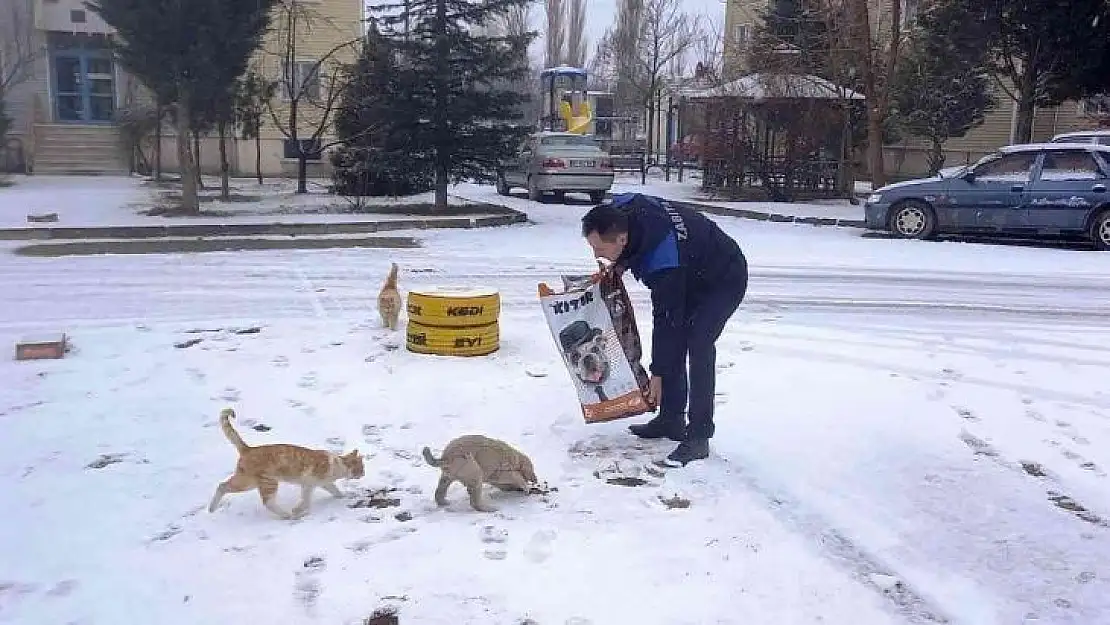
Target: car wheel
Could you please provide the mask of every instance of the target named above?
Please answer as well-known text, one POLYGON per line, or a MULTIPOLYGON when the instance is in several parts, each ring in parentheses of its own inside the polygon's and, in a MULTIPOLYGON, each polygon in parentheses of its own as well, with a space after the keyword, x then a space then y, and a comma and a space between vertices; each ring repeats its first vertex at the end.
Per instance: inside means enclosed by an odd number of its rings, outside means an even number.
POLYGON ((496 190, 499 195, 505 196, 509 196, 511 188, 506 181, 503 173, 499 173, 496 180, 496 190))
POLYGON ((606 192, 602 191, 590 191, 589 195, 591 203, 596 204, 603 202, 605 198, 606 192))
POLYGON ((1105 210, 1096 217, 1092 224, 1090 232, 1091 237, 1096 247, 1101 250, 1110 250, 1110 209, 1105 210))
POLYGON ((926 239, 932 236, 935 230, 936 222, 932 209, 927 205, 918 201, 911 200, 897 204, 892 210, 889 222, 889 227, 891 232, 901 238, 912 239, 926 239))
POLYGON ((528 180, 528 199, 532 201, 541 202, 543 199, 543 193, 537 186, 534 178, 530 177, 528 180))

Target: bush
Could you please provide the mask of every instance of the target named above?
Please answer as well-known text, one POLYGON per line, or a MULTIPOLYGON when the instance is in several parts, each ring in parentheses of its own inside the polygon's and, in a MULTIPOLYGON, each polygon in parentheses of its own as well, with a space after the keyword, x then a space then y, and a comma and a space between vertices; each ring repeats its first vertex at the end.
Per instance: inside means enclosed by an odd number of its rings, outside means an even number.
POLYGON ((343 196, 355 197, 378 196, 405 196, 432 190, 434 182, 431 172, 421 170, 416 162, 396 152, 361 146, 342 146, 332 153, 333 178, 336 193, 343 196))

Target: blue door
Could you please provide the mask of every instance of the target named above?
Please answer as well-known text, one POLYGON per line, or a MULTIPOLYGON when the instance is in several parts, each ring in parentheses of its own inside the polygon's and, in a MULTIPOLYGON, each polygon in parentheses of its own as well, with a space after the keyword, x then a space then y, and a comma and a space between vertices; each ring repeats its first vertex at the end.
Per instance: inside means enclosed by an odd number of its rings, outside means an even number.
POLYGON ((52 66, 55 108, 55 120, 61 122, 84 123, 109 123, 113 120, 115 111, 115 93, 113 60, 107 50, 96 50, 68 49, 54 52, 52 66))
POLYGON ((1110 184, 1105 171, 1090 150, 1054 150, 1045 152, 1039 176, 1030 186, 1028 208, 1030 226, 1046 233, 1081 230, 1085 227, 1087 217, 1093 208, 1107 201, 1108 197, 1107 189, 1110 184))
POLYGON ((994 230, 1019 229, 1027 227, 1026 194, 1038 153, 1034 151, 1002 154, 997 158, 979 164, 963 177, 953 181, 950 190, 950 200, 953 206, 952 214, 957 227, 961 229, 981 229, 994 230))

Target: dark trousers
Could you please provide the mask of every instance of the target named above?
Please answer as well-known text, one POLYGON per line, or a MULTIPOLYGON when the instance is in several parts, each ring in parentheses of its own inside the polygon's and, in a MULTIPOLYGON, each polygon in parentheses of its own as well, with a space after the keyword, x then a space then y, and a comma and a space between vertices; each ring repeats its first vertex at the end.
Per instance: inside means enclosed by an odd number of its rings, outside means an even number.
POLYGON ((662 381, 662 394, 659 417, 664 420, 681 420, 689 402, 687 437, 693 439, 710 439, 715 433, 714 415, 716 342, 728 321, 742 301, 746 290, 746 280, 738 284, 729 285, 707 295, 694 309, 690 315, 686 347, 689 369, 688 374, 684 366, 678 375, 665 376, 662 381))

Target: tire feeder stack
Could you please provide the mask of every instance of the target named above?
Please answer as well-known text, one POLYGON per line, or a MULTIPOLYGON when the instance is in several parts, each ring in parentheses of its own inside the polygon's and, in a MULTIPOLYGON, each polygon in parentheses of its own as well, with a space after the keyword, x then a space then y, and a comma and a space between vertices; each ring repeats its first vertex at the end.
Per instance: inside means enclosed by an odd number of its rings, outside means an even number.
POLYGON ((498 290, 489 289, 437 287, 435 288, 409 291, 407 303, 408 320, 406 340, 406 348, 413 353, 455 356, 479 356, 491 354, 499 349, 499 326, 500 298, 498 290))

